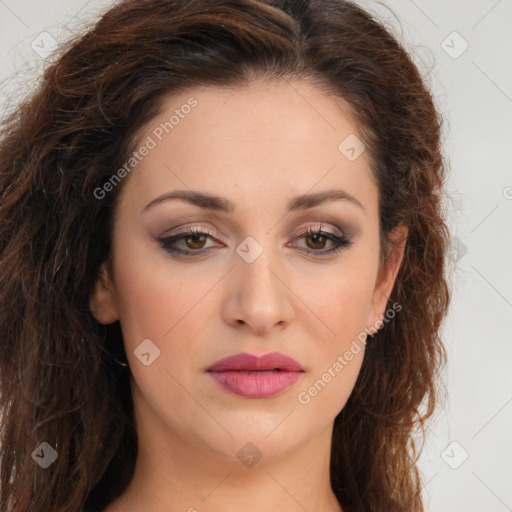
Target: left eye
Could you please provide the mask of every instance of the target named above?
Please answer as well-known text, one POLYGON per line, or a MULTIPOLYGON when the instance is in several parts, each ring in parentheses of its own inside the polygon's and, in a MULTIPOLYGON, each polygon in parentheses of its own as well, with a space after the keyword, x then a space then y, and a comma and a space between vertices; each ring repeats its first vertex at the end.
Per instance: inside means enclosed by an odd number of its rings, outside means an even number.
POLYGON ((306 242, 307 248, 312 249, 325 249, 325 246, 328 241, 332 241, 327 235, 322 232, 317 232, 300 237, 307 241, 306 242))
POLYGON ((344 235, 340 236, 334 233, 326 231, 309 229, 308 231, 297 237, 298 238, 304 238, 306 241, 306 245, 307 253, 315 253, 319 255, 335 252, 345 247, 352 245, 352 241, 345 236, 344 235), (329 240, 333 246, 325 251, 325 245, 329 240), (324 250, 318 250, 323 248, 324 250))

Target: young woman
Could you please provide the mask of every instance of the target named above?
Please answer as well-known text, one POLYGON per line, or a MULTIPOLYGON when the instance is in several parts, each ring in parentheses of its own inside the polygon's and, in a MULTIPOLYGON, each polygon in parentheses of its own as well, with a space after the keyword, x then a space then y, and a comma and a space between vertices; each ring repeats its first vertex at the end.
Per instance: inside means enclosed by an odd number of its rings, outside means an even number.
POLYGON ((440 149, 440 117, 415 65, 391 34, 359 6, 344 0, 139 0, 119 2, 86 33, 69 42, 46 70, 38 90, 4 120, 0 150, 0 331, 1 446, 0 509, 8 512, 43 511, 297 511, 390 512, 423 510, 415 443, 435 405, 437 376, 445 357, 439 331, 451 298, 443 270, 449 235, 441 210, 444 169, 440 149))

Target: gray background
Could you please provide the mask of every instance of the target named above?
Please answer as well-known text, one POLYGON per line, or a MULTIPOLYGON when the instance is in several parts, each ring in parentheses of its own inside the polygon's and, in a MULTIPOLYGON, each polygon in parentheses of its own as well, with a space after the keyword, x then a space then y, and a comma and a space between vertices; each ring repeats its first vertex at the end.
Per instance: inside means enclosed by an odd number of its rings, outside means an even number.
MULTIPOLYGON (((512 0, 393 0, 385 3, 397 16, 381 3, 370 1, 360 3, 383 19, 405 41, 435 94, 437 103, 446 120, 444 136, 447 160, 450 168, 446 192, 446 209, 452 232, 452 251, 448 257, 453 295, 451 310, 443 331, 450 361, 444 374, 448 399, 429 426, 427 440, 418 464, 424 476, 427 510, 434 512, 502 512, 512 509, 512 437, 512 347, 509 323, 512 319, 512 122, 512 0)), ((34 83, 34 74, 42 69, 47 52, 59 41, 65 40, 112 2, 107 0, 0 0, 0 109, 12 94, 29 92, 34 83)))

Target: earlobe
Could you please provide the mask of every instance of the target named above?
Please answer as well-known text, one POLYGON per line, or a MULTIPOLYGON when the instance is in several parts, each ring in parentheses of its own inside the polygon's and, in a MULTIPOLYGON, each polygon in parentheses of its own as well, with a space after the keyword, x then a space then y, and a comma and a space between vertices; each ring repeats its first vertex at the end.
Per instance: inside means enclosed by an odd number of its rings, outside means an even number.
POLYGON ((389 237, 390 243, 387 258, 379 272, 373 294, 371 310, 367 327, 372 333, 379 329, 381 325, 379 321, 385 313, 385 309, 403 259, 408 233, 408 228, 401 224, 390 233, 389 237))
POLYGON ((100 267, 98 274, 89 298, 89 306, 92 314, 97 321, 102 324, 110 324, 118 320, 117 306, 116 305, 114 287, 105 261, 100 267))

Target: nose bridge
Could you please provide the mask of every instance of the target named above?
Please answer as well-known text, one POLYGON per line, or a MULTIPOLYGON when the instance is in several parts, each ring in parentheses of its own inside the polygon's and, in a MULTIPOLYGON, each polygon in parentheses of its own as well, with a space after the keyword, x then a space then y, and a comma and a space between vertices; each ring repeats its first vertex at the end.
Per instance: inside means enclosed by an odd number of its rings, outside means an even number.
POLYGON ((257 331, 263 332, 280 322, 289 321, 293 310, 289 300, 287 288, 278 276, 282 274, 276 247, 271 241, 273 236, 265 236, 261 244, 254 239, 245 239, 237 249, 237 259, 236 268, 233 274, 232 305, 234 309, 230 309, 231 320, 247 324, 257 331))
MULTIPOLYGON (((247 260, 242 257, 238 264, 238 268, 239 278, 243 287, 247 294, 257 300, 259 296, 267 301, 272 300, 276 300, 282 292, 281 288, 282 284, 275 276, 276 268, 279 267, 275 253, 275 249, 270 242, 271 237, 266 237, 265 246, 261 246, 260 253, 252 261, 247 260)), ((249 251, 256 251, 257 247, 251 246, 249 241, 249 251)))

